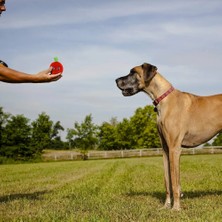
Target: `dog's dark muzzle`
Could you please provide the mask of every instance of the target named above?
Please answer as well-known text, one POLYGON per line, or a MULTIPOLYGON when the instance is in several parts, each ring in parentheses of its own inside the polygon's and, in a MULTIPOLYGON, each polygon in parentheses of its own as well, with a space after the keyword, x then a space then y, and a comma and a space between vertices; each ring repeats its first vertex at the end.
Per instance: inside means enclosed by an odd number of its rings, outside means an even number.
POLYGON ((123 77, 116 79, 116 83, 117 85, 120 90, 124 90, 124 89, 126 86, 125 82, 123 78, 123 77))
POLYGON ((125 96, 131 96, 139 92, 140 91, 138 87, 138 80, 136 79, 136 75, 134 74, 129 74, 129 75, 116 79, 116 83, 119 89, 122 90, 122 94, 125 96))

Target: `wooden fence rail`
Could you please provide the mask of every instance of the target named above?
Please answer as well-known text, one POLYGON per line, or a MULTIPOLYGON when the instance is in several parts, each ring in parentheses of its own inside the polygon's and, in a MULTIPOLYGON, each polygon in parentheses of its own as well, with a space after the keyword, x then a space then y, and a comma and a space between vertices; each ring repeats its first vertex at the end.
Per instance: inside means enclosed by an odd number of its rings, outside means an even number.
MULTIPOLYGON (((88 159, 92 160, 93 159, 102 159, 123 158, 140 157, 157 156, 162 155, 162 148, 155 148, 151 149, 135 149, 131 150, 99 151, 89 151, 88 153, 84 154, 80 152, 72 151, 56 151, 48 150, 44 152, 42 156, 44 160, 73 160, 88 159)), ((210 147, 198 148, 182 149, 182 155, 186 155, 205 154, 222 154, 222 147, 216 147, 212 146, 210 147)))

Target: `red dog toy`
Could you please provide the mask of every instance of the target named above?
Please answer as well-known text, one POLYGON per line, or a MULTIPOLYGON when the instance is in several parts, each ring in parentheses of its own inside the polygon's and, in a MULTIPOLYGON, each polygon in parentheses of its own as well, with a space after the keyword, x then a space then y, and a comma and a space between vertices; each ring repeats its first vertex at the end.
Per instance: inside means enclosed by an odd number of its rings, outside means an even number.
POLYGON ((56 74, 64 72, 63 71, 63 66, 59 61, 58 63, 58 59, 56 56, 54 59, 54 62, 51 63, 50 66, 51 67, 53 68, 51 72, 51 74, 56 74))

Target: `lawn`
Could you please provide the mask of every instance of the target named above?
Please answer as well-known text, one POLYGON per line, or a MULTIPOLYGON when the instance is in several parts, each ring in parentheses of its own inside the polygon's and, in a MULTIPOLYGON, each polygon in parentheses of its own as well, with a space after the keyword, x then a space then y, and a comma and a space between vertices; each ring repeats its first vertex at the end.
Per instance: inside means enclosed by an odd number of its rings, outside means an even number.
POLYGON ((162 157, 157 157, 124 159, 79 161, 55 162, 28 164, 6 165, 0 165, 0 221, 45 221, 96 221, 124 221, 128 222, 131 221, 165 221, 169 222, 176 221, 222 221, 222 154, 216 155, 203 155, 181 156, 181 180, 184 196, 181 201, 182 207, 181 212, 176 212, 169 210, 160 210, 164 202, 165 192, 163 182, 163 174, 162 157))

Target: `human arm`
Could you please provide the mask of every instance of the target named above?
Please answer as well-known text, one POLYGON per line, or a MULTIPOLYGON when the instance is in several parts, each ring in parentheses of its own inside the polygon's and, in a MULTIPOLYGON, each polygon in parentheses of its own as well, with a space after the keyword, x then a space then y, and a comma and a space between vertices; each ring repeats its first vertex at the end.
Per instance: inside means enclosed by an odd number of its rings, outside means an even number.
POLYGON ((62 77, 61 74, 62 73, 52 75, 51 73, 52 69, 52 67, 51 67, 48 69, 40 72, 36 74, 29 74, 14 70, 1 65, 0 68, 0 81, 6 82, 9 83, 40 83, 56 81, 62 77))

